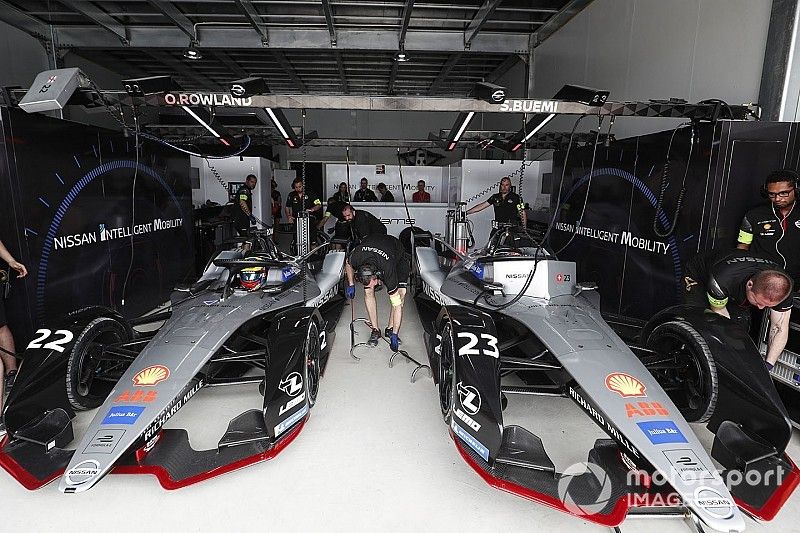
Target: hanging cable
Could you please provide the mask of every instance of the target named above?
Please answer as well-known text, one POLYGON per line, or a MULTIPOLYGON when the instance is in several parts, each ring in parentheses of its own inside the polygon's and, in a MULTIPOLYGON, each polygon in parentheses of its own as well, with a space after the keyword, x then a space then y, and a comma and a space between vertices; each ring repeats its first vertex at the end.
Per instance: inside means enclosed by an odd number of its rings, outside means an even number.
POLYGON ((674 232, 676 228, 677 220, 681 211, 684 198, 686 191, 686 181, 690 167, 696 134, 694 124, 690 122, 686 122, 679 125, 674 129, 670 137, 667 150, 666 158, 662 172, 660 183, 660 190, 655 209, 653 221, 653 230, 656 235, 661 238, 665 238, 671 236, 674 232), (688 155, 680 190, 676 203, 675 211, 669 226, 665 226, 663 233, 658 227, 659 214, 666 216, 664 212, 663 205, 666 190, 669 186, 670 158, 671 150, 674 138, 678 131, 684 127, 690 127, 690 143, 688 155))
POLYGON ((517 194, 522 202, 523 186, 525 165, 527 157, 527 142, 523 139, 527 139, 527 113, 523 113, 523 123, 522 130, 523 134, 522 153, 522 160, 519 171, 519 182, 517 194))
MULTIPOLYGON (((306 230, 310 241, 311 227, 311 222, 309 218, 309 214, 306 206, 308 194, 306 187, 306 170, 307 148, 305 140, 306 126, 306 110, 302 108, 301 151, 302 160, 301 167, 301 176, 303 192, 301 207, 305 218, 306 230)), ((305 306, 307 300, 307 276, 308 268, 305 264, 303 267, 302 281, 303 301, 305 306)), ((309 248, 313 247, 311 242, 308 243, 309 248)), ((297 239, 297 230, 294 237, 297 239)))
POLYGON ((139 144, 139 127, 138 118, 134 107, 133 114, 134 122, 136 127, 134 137, 135 163, 135 167, 132 183, 131 212, 130 258, 129 265, 123 285, 121 297, 121 306, 124 307, 127 287, 131 272, 134 260, 134 236, 133 227, 135 224, 135 211, 136 189, 136 184, 138 175, 140 155, 139 144))

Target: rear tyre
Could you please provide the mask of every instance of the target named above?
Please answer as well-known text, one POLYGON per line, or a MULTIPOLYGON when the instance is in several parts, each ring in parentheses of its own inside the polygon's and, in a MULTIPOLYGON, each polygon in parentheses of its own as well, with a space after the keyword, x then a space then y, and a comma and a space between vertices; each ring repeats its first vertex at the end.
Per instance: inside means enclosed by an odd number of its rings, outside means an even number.
POLYGON ((115 370, 119 373, 121 363, 112 361, 104 361, 100 359, 103 345, 123 342, 131 339, 130 330, 116 319, 109 317, 99 317, 90 322, 78 335, 68 358, 66 376, 66 392, 69 403, 77 411, 92 409, 100 406, 114 387, 115 382, 104 377, 110 370, 115 370))
POLYGON ((654 368, 650 371, 662 386, 688 422, 707 422, 714 413, 718 396, 718 378, 715 362, 708 344, 692 325, 682 321, 670 321, 657 326, 648 337, 646 346, 668 357, 664 368, 654 368))
POLYGON ((440 353, 438 369, 438 375, 440 406, 442 414, 446 422, 451 410, 453 404, 455 368, 454 347, 452 336, 452 326, 448 320, 441 331, 440 349, 440 353))
POLYGON ((311 320, 308 330, 304 350, 305 354, 304 375, 304 379, 306 390, 306 395, 309 408, 313 407, 316 401, 321 374, 321 354, 319 333, 317 323, 311 320))

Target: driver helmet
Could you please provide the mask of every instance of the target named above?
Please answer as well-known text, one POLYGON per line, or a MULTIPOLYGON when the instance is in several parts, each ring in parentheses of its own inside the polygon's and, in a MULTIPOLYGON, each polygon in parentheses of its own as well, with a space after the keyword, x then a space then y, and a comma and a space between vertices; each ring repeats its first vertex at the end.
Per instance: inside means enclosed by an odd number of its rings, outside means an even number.
POLYGON ((241 270, 239 275, 242 288, 248 291, 254 291, 263 287, 266 282, 266 269, 263 267, 249 267, 241 270))

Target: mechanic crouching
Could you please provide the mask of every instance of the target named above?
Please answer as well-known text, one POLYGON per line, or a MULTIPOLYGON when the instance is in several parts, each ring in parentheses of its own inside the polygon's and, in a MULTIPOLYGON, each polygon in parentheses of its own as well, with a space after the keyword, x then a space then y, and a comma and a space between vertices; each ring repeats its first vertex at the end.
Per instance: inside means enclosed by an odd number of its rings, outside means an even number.
POLYGON ((390 348, 396 352, 399 348, 400 340, 398 336, 402 319, 402 309, 411 268, 410 256, 406 253, 398 239, 389 235, 372 235, 367 237, 353 249, 346 264, 347 286, 345 292, 348 299, 353 299, 355 295, 354 279, 358 279, 365 287, 365 305, 372 331, 367 345, 376 346, 381 336, 378 326, 375 290, 382 283, 386 288, 391 306, 389 321, 384 333, 389 340, 390 348))
POLYGON ((729 252, 700 254, 688 263, 684 280, 684 301, 690 305, 708 308, 712 311, 730 319, 749 331, 751 320, 749 308, 753 306, 759 309, 769 309, 768 347, 765 365, 771 370, 786 346, 789 329, 789 320, 793 302, 793 283, 791 278, 781 266, 769 260, 740 250, 729 252))

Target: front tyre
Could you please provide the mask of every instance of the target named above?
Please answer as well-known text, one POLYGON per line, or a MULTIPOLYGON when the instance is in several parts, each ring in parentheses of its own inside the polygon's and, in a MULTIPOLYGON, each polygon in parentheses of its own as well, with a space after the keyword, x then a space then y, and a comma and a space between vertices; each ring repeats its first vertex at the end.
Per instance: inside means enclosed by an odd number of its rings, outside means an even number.
POLYGON ((669 358, 651 371, 688 422, 707 422, 713 414, 716 406, 719 386, 715 362, 708 344, 692 325, 683 321, 669 321, 658 326, 650 333, 645 346, 669 358))
POLYGON ((319 332, 317 324, 311 319, 308 330, 304 350, 304 379, 306 391, 306 396, 309 408, 313 407, 316 401, 321 375, 321 353, 319 332))
POLYGON ((455 366, 454 352, 455 354, 452 332, 452 326, 448 320, 441 331, 441 337, 439 345, 440 352, 438 370, 438 384, 441 411, 446 423, 453 403, 455 366))
POLYGON ((110 370, 119 370, 120 362, 106 361, 102 360, 103 346, 128 341, 131 337, 129 329, 119 321, 110 317, 99 317, 90 322, 78 335, 68 358, 66 376, 66 392, 69 403, 77 411, 92 409, 100 406, 114 387, 117 380, 109 378, 110 370))

